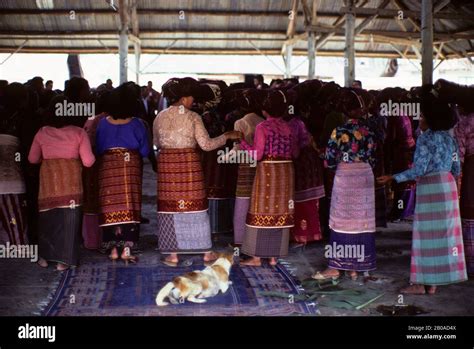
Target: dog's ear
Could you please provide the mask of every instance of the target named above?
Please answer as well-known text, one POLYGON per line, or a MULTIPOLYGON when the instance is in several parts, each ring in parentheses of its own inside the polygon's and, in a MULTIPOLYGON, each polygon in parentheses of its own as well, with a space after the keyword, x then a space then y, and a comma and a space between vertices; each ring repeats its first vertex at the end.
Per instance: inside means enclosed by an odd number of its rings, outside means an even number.
POLYGON ((225 258, 229 260, 228 261, 232 264, 234 263, 234 254, 233 252, 229 252, 225 254, 225 258))

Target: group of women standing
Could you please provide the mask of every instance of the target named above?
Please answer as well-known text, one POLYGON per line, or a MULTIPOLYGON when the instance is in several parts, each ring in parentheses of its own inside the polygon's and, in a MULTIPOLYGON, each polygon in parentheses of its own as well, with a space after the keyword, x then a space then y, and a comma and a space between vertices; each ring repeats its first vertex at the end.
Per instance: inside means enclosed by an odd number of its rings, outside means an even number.
MULTIPOLYGON (((374 109, 375 97, 366 91, 313 81, 277 89, 235 89, 228 100, 226 121, 233 128, 210 136, 202 117, 194 111, 197 103, 202 103, 201 83, 191 78, 172 78, 161 87, 169 106, 157 115, 152 125, 136 117, 141 90, 134 83, 127 83, 100 96, 96 103, 100 112, 81 123, 71 116, 60 116, 50 107, 44 126, 35 135, 28 157, 30 164, 41 164, 38 200, 40 266, 47 267, 49 262, 56 262, 59 271, 78 264, 81 229, 86 247, 96 248, 101 241, 110 259, 138 262, 132 251, 140 234, 143 160, 157 148, 157 190, 158 250, 166 256, 161 262, 171 267, 178 266, 180 254, 202 254, 206 264, 218 257, 212 251, 211 231, 218 230, 219 222, 211 224, 210 217, 220 216, 225 209, 233 219, 234 242, 248 258, 240 263, 244 266, 261 266, 263 258, 276 265, 279 257, 287 256, 290 240, 302 244, 323 239, 323 232, 328 231, 330 245, 362 251, 362 255, 332 254, 328 260, 328 268, 313 275, 315 279, 337 278, 345 270, 351 278, 376 268, 375 231, 386 210, 384 185, 394 182, 395 200, 403 203, 400 209, 392 211, 392 220, 404 218, 414 213, 414 220, 410 285, 403 292, 418 294, 436 292, 436 286, 466 280, 473 267, 473 244, 474 218, 472 178, 473 166, 473 117, 467 113, 457 124, 454 110, 426 87, 421 94, 422 118, 420 124, 421 134, 415 144, 409 115, 388 119, 383 132, 378 129, 381 119, 374 109), (202 153, 222 149, 229 141, 235 142, 233 151, 246 151, 253 161, 238 163, 237 177, 229 177, 225 184, 235 189, 235 203, 231 205, 210 205, 202 153), (456 178, 463 170, 460 208, 456 178), (400 147, 401 162, 387 143, 400 147), (447 130, 454 128, 455 139, 447 130), (385 157, 387 166, 379 166, 385 157)), ((15 218, 7 230, 11 241, 26 241, 21 233, 24 221, 20 203, 24 187, 21 170, 11 159, 19 146, 12 118, 3 117, 1 135, 3 166, 11 184, 0 186, 2 215, 15 218)), ((57 96, 50 105, 70 100, 69 96, 57 96)), ((212 86, 213 96, 220 100, 222 91, 212 86)), ((12 115, 15 111, 5 110, 2 115, 12 115)), ((217 103, 203 103, 212 109, 217 103)))

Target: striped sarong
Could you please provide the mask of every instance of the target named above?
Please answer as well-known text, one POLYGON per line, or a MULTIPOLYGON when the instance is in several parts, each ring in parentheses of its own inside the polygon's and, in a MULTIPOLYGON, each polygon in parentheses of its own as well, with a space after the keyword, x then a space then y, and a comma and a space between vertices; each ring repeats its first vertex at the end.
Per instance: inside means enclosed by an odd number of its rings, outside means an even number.
POLYGON ((99 167, 99 223, 101 227, 119 224, 140 223, 141 210, 142 170, 141 155, 135 150, 130 150, 123 148, 113 148, 106 151, 101 157, 99 167))
POLYGON ((455 179, 449 172, 442 172, 425 175, 417 180, 416 201, 412 245, 410 281, 415 284, 432 285, 438 285, 449 284, 466 280, 467 278, 458 197, 455 179))

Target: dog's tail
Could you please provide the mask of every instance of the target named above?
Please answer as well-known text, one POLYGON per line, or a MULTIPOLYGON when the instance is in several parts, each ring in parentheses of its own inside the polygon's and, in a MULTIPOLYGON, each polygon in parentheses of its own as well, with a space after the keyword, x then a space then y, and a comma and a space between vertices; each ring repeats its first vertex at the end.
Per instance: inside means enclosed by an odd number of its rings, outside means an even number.
POLYGON ((170 293, 174 287, 174 283, 172 282, 168 282, 159 292, 157 295, 156 300, 157 307, 158 306, 165 306, 169 304, 168 302, 164 302, 164 300, 170 293))

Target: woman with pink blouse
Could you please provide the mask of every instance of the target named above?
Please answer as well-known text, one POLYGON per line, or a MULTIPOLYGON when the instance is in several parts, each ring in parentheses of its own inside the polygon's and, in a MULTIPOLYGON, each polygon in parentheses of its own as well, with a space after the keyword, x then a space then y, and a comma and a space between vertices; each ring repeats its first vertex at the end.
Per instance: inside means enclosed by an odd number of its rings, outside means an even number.
POLYGON ((79 257, 80 231, 82 219, 82 200, 83 196, 82 177, 82 166, 89 167, 93 165, 95 161, 88 136, 82 128, 73 125, 75 116, 63 116, 55 114, 55 104, 64 102, 65 96, 58 96, 52 100, 46 125, 40 129, 34 138, 28 157, 29 162, 35 164, 41 164, 40 175, 40 184, 38 200, 39 210, 39 259, 38 264, 42 267, 47 267, 49 262, 56 262, 59 272, 73 266, 77 266, 79 257))

